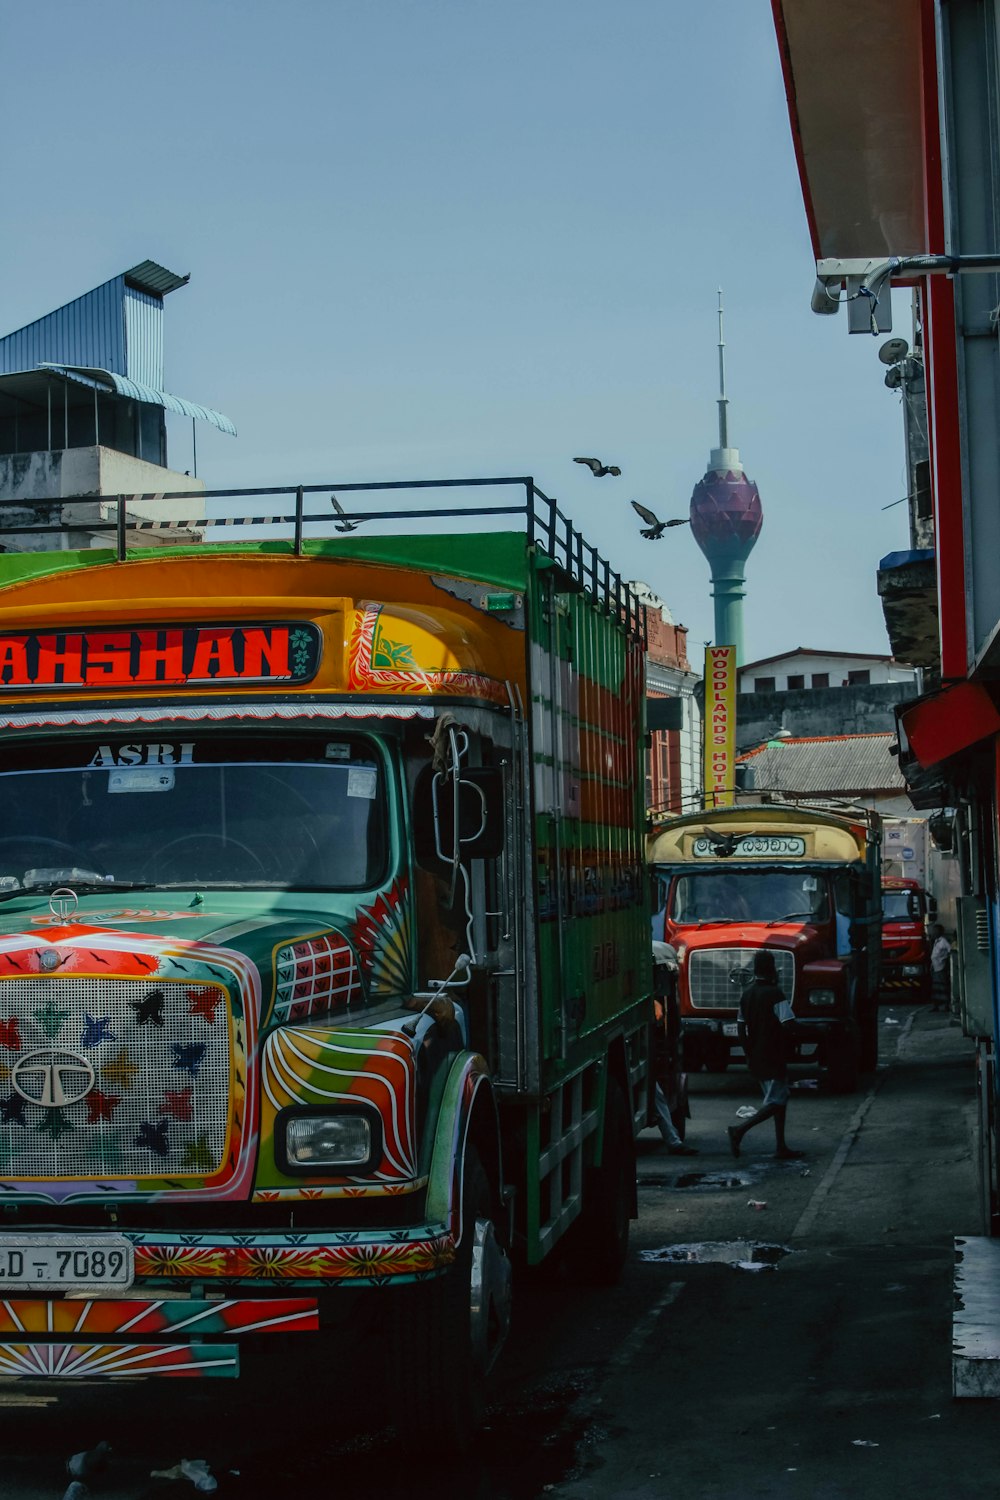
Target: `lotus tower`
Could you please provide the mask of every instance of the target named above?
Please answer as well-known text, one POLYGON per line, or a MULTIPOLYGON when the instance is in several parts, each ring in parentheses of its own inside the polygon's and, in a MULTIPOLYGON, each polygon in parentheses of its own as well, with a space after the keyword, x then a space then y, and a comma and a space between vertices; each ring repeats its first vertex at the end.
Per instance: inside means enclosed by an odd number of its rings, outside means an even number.
POLYGON ((710 564, 715 617, 715 645, 735 645, 737 664, 744 661, 743 602, 745 595, 745 564, 759 536, 764 515, 757 485, 746 476, 737 448, 729 446, 728 400, 726 395, 722 292, 720 288, 718 309, 720 394, 718 399, 719 445, 711 450, 706 473, 694 488, 690 505, 691 530, 710 564))

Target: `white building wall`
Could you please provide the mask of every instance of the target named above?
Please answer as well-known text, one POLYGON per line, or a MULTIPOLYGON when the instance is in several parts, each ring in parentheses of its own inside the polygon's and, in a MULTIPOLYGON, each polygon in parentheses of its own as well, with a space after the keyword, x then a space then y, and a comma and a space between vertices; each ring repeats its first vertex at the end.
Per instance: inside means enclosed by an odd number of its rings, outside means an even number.
POLYGON ((891 658, 792 652, 770 662, 741 670, 739 692, 751 692, 757 689, 758 682, 763 679, 774 679, 773 688, 777 691, 789 690, 788 680, 789 676, 803 676, 805 690, 818 685, 813 682, 813 676, 827 674, 829 687, 834 688, 846 685, 851 671, 868 671, 871 684, 894 683, 913 683, 916 674, 914 668, 894 662, 891 658))
MULTIPOLYGON (((117 514, 116 503, 96 499, 63 506, 40 506, 36 502, 80 496, 108 497, 117 495, 142 496, 180 492, 196 497, 205 491, 204 481, 102 446, 0 456, 0 501, 4 502, 0 534, 5 551, 45 551, 66 548, 113 547, 114 532, 88 530, 88 523, 113 521, 117 514), (16 525, 42 525, 57 522, 72 529, 61 535, 16 532, 16 525)), ((200 501, 166 503, 140 499, 129 499, 128 516, 138 519, 174 519, 179 511, 201 512, 200 501)), ((181 538, 197 542, 201 532, 150 532, 143 537, 144 546, 181 538)))

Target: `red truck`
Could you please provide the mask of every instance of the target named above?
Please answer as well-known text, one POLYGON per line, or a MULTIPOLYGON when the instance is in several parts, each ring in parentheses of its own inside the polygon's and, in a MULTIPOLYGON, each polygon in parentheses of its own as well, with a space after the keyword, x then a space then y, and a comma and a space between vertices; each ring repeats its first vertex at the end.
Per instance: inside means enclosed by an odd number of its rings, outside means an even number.
POLYGON ((903 998, 925 1000, 929 998, 931 982, 930 955, 931 945, 927 929, 928 916, 933 915, 931 899, 916 879, 884 876, 882 883, 882 990, 903 998))
POLYGON ((765 945, 773 951, 781 985, 800 1023, 796 1056, 820 1063, 832 1088, 848 1091, 856 1087, 858 1074, 876 1066, 881 906, 880 822, 876 813, 863 810, 836 812, 787 804, 741 805, 686 814, 653 828, 647 843, 647 856, 658 891, 653 937, 671 944, 677 954, 679 1007, 686 1068, 722 1070, 740 1050, 737 1015, 741 992, 752 976, 754 953, 765 945))

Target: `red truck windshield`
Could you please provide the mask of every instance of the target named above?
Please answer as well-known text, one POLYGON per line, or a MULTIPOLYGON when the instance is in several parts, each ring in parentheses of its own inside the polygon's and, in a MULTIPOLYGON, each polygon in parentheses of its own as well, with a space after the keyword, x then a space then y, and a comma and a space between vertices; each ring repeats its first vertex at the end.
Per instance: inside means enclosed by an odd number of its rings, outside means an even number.
POLYGON ((807 871, 751 870, 738 872, 700 872, 678 878, 674 885, 669 914, 672 921, 679 924, 706 922, 777 922, 784 918, 819 921, 828 920, 829 906, 825 880, 807 871))
POLYGON ((920 921, 923 915, 921 893, 911 890, 884 890, 882 896, 883 920, 888 921, 920 921))

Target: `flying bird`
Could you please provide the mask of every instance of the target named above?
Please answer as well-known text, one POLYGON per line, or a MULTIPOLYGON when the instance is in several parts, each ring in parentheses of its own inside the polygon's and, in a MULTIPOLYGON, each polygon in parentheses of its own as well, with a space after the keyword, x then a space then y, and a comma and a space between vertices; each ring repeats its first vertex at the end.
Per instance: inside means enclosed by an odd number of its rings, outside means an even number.
POLYGON ((346 513, 340 503, 336 495, 330 495, 331 503, 337 513, 342 519, 336 523, 335 529, 340 532, 350 532, 357 528, 360 522, 356 520, 350 520, 346 519, 346 513))
POLYGON ((605 465, 598 459, 591 457, 577 457, 572 461, 587 466, 595 477, 603 477, 607 475, 618 477, 622 473, 621 468, 615 465, 605 465))
POLYGON ((655 514, 636 500, 632 500, 631 505, 637 513, 647 524, 647 529, 641 529, 640 535, 651 540, 658 540, 668 528, 689 524, 689 518, 677 518, 664 521, 659 520, 655 514))

